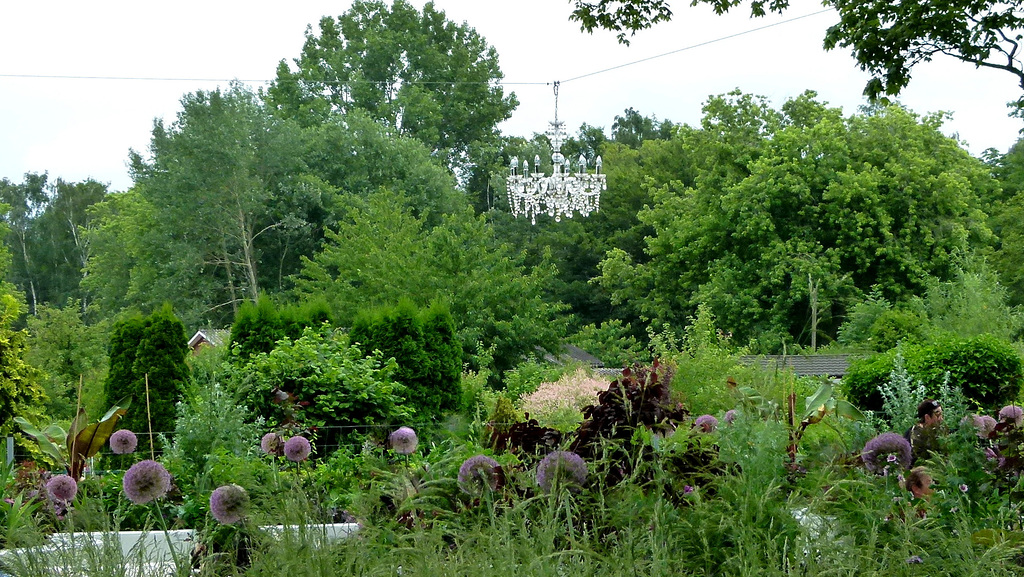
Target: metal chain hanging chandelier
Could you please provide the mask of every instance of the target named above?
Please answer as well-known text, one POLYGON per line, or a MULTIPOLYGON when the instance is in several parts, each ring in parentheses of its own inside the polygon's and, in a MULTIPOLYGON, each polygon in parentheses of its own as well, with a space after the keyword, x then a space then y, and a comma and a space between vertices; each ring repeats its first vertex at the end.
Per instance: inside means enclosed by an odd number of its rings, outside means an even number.
POLYGON ((529 161, 524 158, 521 163, 518 157, 512 157, 510 164, 510 174, 507 180, 507 189, 512 213, 517 217, 525 214, 535 226, 537 214, 547 214, 560 223, 562 217, 572 218, 574 211, 585 217, 599 208, 600 195, 607 187, 605 174, 601 174, 602 162, 600 155, 594 160, 595 173, 587 172, 587 159, 581 154, 576 164, 576 172, 572 173, 571 163, 561 154, 561 147, 566 138, 564 123, 558 120, 558 97, 559 81, 554 83, 555 105, 555 119, 549 123, 549 127, 545 134, 549 137, 552 150, 552 175, 543 174, 539 155, 534 155, 534 172, 530 172, 529 161))

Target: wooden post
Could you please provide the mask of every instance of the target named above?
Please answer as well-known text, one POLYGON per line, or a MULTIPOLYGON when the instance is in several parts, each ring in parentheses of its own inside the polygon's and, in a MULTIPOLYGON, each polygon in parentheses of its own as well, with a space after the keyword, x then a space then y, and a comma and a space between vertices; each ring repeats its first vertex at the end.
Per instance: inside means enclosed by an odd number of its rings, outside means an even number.
POLYGON ((148 378, 148 373, 145 373, 145 380, 146 403, 147 409, 147 421, 149 436, 149 440, 151 452, 151 459, 155 461, 155 452, 152 428, 151 414, 150 409, 150 400, 148 378))

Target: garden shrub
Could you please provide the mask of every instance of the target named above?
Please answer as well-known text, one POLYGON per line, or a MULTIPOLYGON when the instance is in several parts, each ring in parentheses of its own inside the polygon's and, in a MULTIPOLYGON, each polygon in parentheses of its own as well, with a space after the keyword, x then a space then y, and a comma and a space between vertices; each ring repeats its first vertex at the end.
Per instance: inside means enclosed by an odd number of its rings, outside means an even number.
POLYGON ((367 357, 379 351, 382 359, 393 358, 398 366, 392 378, 406 387, 406 401, 421 419, 434 419, 450 411, 458 409, 461 399, 461 387, 462 351, 456 343, 454 322, 445 306, 437 304, 421 312, 411 301, 404 300, 394 307, 362 311, 353 322, 350 332, 350 339, 367 357))
POLYGON ((195 489, 201 491, 211 490, 212 486, 202 483, 202 474, 206 472, 208 459, 218 450, 241 457, 254 455, 259 449, 259 439, 265 430, 262 417, 252 418, 250 411, 221 386, 216 384, 209 388, 198 390, 194 398, 177 403, 176 411, 177 415, 173 439, 164 455, 164 462, 174 474, 178 484, 192 486, 196 481, 195 489))
POLYGON ((624 367, 636 362, 650 362, 650 354, 645 347, 632 333, 632 328, 629 323, 623 324, 621 320, 613 319, 599 325, 589 324, 582 327, 568 341, 600 359, 607 367, 624 367))
POLYGON ((245 404, 251 407, 273 427, 318 428, 337 428, 320 433, 320 444, 324 446, 340 442, 350 442, 360 438, 375 426, 405 422, 413 416, 413 409, 404 401, 405 387, 391 379, 397 367, 393 362, 385 362, 377 355, 365 356, 341 331, 324 326, 319 329, 307 328, 301 337, 294 341, 284 338, 271 353, 261 353, 234 371, 234 377, 244 395, 245 404))
POLYGON ((258 353, 270 353, 280 339, 287 337, 293 340, 298 339, 306 327, 317 327, 324 323, 331 323, 331 313, 328 305, 323 300, 314 300, 294 305, 279 307, 267 298, 260 298, 257 303, 245 302, 239 309, 231 329, 230 343, 233 348, 237 348, 237 358, 241 363, 258 353))
POLYGON ((564 375, 556 381, 543 383, 532 393, 522 398, 520 405, 521 410, 544 425, 564 431, 575 428, 583 418, 582 409, 587 406, 596 403, 598 393, 608 388, 607 379, 595 378, 586 369, 578 368, 572 373, 564 375))
MULTIPOLYGON (((966 339, 947 337, 929 345, 905 345, 900 348, 905 359, 907 371, 924 385, 928 396, 936 397, 948 371, 950 386, 959 388, 968 399, 988 408, 1001 406, 1016 398, 1024 381, 1024 365, 1019 354, 1010 343, 992 335, 981 335, 966 339)), ((886 383, 893 369, 896 353, 895 349, 852 362, 843 380, 850 401, 864 409, 879 410, 883 408, 879 387, 886 383)))
POLYGON ((168 303, 147 317, 135 316, 115 324, 112 332, 110 351, 111 365, 104 388, 105 405, 109 407, 128 397, 134 404, 121 421, 121 427, 131 430, 142 436, 151 430, 147 418, 152 418, 151 429, 154 433, 171 431, 174 425, 175 405, 183 396, 189 376, 189 369, 186 360, 189 350, 184 326, 174 314, 168 303), (147 380, 148 384, 148 409, 147 404, 147 380))
POLYGON ((232 348, 237 350, 238 358, 243 362, 254 355, 261 353, 268 353, 273 350, 276 342, 285 336, 284 330, 277 307, 268 298, 260 298, 257 303, 245 302, 240 306, 231 329, 230 341, 232 348))
POLYGON ((564 374, 572 372, 576 367, 569 367, 531 359, 520 363, 513 368, 505 372, 502 378, 505 395, 516 403, 520 403, 523 398, 535 392, 542 383, 558 381, 564 374))
POLYGON ((926 318, 918 313, 903 309, 891 309, 880 314, 871 325, 869 338, 873 351, 886 351, 892 349, 902 342, 919 342, 924 338, 926 318))

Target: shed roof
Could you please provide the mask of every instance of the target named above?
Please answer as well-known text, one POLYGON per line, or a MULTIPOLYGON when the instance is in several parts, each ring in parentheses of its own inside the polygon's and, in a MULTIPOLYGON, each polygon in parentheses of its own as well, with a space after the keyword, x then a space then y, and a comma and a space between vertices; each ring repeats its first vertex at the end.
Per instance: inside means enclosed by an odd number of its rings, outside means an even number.
POLYGON ((751 364, 757 363, 766 368, 791 368, 797 376, 818 376, 841 377, 845 375, 853 355, 848 354, 826 355, 762 355, 758 356, 750 355, 740 357, 740 363, 751 364))

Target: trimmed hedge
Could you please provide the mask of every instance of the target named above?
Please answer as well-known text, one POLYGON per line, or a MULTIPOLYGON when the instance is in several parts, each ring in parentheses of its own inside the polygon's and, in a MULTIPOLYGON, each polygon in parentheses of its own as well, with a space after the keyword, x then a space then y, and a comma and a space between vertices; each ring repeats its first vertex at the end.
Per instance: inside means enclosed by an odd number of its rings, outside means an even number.
POLYGON ((246 302, 239 309, 231 329, 230 343, 232 347, 238 346, 238 360, 243 363, 256 355, 273 351, 278 341, 286 337, 294 341, 301 337, 305 328, 309 327, 316 328, 325 323, 332 323, 331 314, 328 305, 321 301, 313 301, 301 304, 278 308, 270 299, 260 298, 258 303, 246 302))
POLYGON ((184 325, 174 314, 168 303, 147 317, 137 315, 114 325, 110 343, 110 368, 104 388, 105 404, 108 408, 126 397, 133 403, 119 425, 141 435, 148 432, 146 397, 146 383, 148 374, 149 402, 153 433, 173 431, 175 419, 175 405, 181 398, 189 377, 189 370, 186 359, 189 350, 184 325))
POLYGON ((399 368, 393 379, 405 385, 407 401, 421 418, 432 418, 457 409, 461 398, 462 349, 456 339, 455 323, 447 307, 437 303, 422 311, 409 301, 402 301, 397 306, 364 311, 354 320, 350 333, 350 340, 367 356, 378 350, 385 359, 394 358, 399 368))
MULTIPOLYGON (((1024 362, 1010 343, 993 335, 987 334, 967 339, 947 338, 928 345, 904 345, 902 350, 906 371, 926 387, 929 395, 935 396, 947 371, 950 375, 950 384, 959 387, 968 398, 989 409, 996 409, 1016 399, 1024 382, 1024 362)), ((850 401, 864 409, 877 410, 882 409, 882 398, 878 388, 888 381, 893 367, 897 348, 852 362, 843 380, 850 401)))

